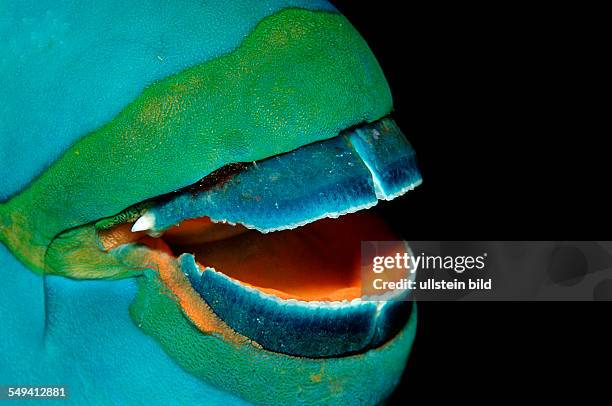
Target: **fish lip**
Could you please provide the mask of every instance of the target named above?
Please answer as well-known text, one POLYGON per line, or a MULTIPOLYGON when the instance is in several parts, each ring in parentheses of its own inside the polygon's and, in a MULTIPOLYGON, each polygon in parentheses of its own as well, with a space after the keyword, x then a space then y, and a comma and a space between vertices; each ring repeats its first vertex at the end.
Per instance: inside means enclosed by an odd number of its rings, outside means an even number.
MULTIPOLYGON (((343 165, 358 165, 357 176, 363 176, 367 172, 368 180, 360 179, 359 188, 368 188, 351 197, 360 201, 346 201, 337 206, 296 216, 287 214, 292 211, 281 207, 283 222, 261 224, 261 219, 249 218, 234 212, 228 213, 225 208, 216 207, 214 203, 204 203, 207 208, 194 209, 192 201, 198 201, 202 195, 211 202, 221 199, 226 206, 236 206, 238 202, 226 199, 223 189, 227 183, 230 188, 241 190, 242 195, 260 197, 257 193, 262 193, 267 199, 265 191, 240 187, 239 183, 253 181, 249 174, 258 173, 258 164, 236 164, 229 168, 214 172, 202 180, 172 193, 150 199, 151 206, 137 215, 133 231, 150 230, 154 232, 160 232, 184 220, 205 215, 214 222, 239 225, 265 233, 296 228, 324 218, 334 218, 375 206, 379 200, 390 201, 419 186, 422 182, 413 149, 393 120, 388 115, 378 120, 344 130, 336 137, 306 145, 289 152, 266 158, 259 162, 269 172, 275 173, 273 160, 280 158, 291 163, 298 157, 303 160, 326 158, 323 168, 341 172, 329 157, 321 154, 319 146, 330 155, 337 149, 341 156, 347 155, 352 158, 333 158, 343 165), (214 185, 204 180, 210 176, 219 183, 214 185), (387 163, 385 154, 393 155, 387 163), (185 205, 185 209, 176 207, 177 203, 185 205), (402 167, 397 169, 401 159, 402 167)), ((238 203, 248 211, 258 211, 259 199, 256 204, 244 199, 238 203)), ((322 183, 316 186, 321 187, 326 194, 331 194, 330 185, 322 183)), ((313 177, 313 173, 306 170, 297 174, 307 179, 313 177)), ((338 184, 338 193, 352 193, 345 189, 348 185, 338 184)), ((279 185, 272 180, 272 190, 279 185)), ((278 201, 275 201, 277 212, 279 208, 278 201)), ((268 200, 264 207, 273 203, 268 200)), ((320 201, 316 204, 322 205, 326 201, 320 201)), ((281 204, 289 204, 283 200, 281 204)))
MULTIPOLYGON (((294 298, 284 298, 251 286, 245 285, 242 280, 233 278, 222 268, 215 269, 197 261, 192 254, 182 254, 176 259, 179 264, 175 272, 187 281, 191 292, 201 301, 230 329, 263 350, 273 353, 315 359, 345 357, 366 352, 378 348, 395 337, 411 315, 411 302, 405 291, 398 291, 378 297, 360 297, 349 300, 302 300, 294 298), (283 333, 284 337, 274 338, 278 331, 288 332, 294 330, 290 325, 283 325, 284 320, 295 320, 300 324, 307 323, 310 327, 289 339, 289 333, 283 333), (324 317, 338 317, 336 322, 338 334, 319 329, 319 316, 324 317), (390 326, 385 325, 391 315, 398 312, 400 308, 404 310, 409 309, 396 325, 390 326), (257 320, 259 324, 255 330, 244 323, 236 324, 241 320, 257 320), (273 320, 266 317, 267 311, 261 312, 262 307, 269 309, 280 318, 273 320), (206 279, 207 286, 202 288, 199 283, 203 275, 209 275, 206 279), (232 286, 233 290, 226 290, 227 286, 232 286), (306 344, 314 341, 318 344, 306 344), (191 267, 185 265, 190 262, 191 267), (219 280, 225 281, 219 284, 219 280)), ((184 317, 194 322, 194 316, 183 308, 184 317)), ((413 252, 403 242, 409 253, 413 252)))
MULTIPOLYGON (((356 346, 345 341, 351 337, 344 336, 328 338, 323 345, 324 351, 318 348, 314 351, 300 348, 304 342, 292 343, 289 339, 279 343, 275 339, 272 343, 266 337, 268 332, 255 336, 233 325, 223 317, 218 316, 231 328, 258 344, 262 350, 274 353, 312 359, 323 359, 349 357, 380 348, 397 336, 408 321, 412 313, 413 301, 404 296, 405 292, 395 292, 386 298, 373 298, 369 300, 365 297, 354 299, 350 301, 304 301, 290 298, 286 299, 243 285, 238 281, 234 281, 244 289, 249 290, 252 294, 265 298, 260 303, 271 302, 278 304, 277 308, 285 310, 281 318, 289 318, 290 312, 297 311, 308 312, 312 314, 322 311, 329 313, 335 313, 338 317, 338 330, 349 328, 350 324, 347 320, 351 311, 355 318, 359 318, 358 310, 371 310, 373 314, 368 321, 371 325, 371 332, 366 341, 356 346), (401 307, 408 310, 400 322, 386 332, 382 326, 387 318, 384 313, 391 312, 389 308, 393 306, 397 308, 401 307), (331 352, 330 347, 338 346, 339 339, 341 348, 331 352)), ((302 341, 309 341, 319 338, 319 331, 304 330, 302 341)), ((208 268, 203 272, 213 272, 221 278, 229 278, 222 272, 208 268)), ((211 308, 215 309, 214 304, 203 295, 199 295, 211 308)), ((248 316, 255 318, 260 321, 260 313, 249 312, 248 316)), ((302 318, 303 323, 313 323, 307 316, 302 318)), ((280 324, 278 328, 283 331, 284 337, 290 329, 283 329, 280 324)), ((331 336, 330 331, 325 332, 331 336)))
MULTIPOLYGON (((260 343, 257 338, 236 329, 221 315, 216 313, 215 309, 211 302, 198 291, 183 268, 178 268, 176 272, 180 278, 184 279, 199 301, 206 305, 211 311, 231 333, 205 331, 199 330, 203 334, 213 334, 223 340, 233 342, 236 335, 242 338, 238 341, 243 344, 253 345, 259 350, 275 355, 292 356, 310 359, 343 358, 365 353, 372 350, 376 350, 395 338, 405 323, 398 326, 384 338, 372 345, 368 345, 358 348, 353 347, 348 350, 339 350, 331 354, 298 353, 280 350, 275 347, 260 343)), ((326 305, 324 310, 341 312, 352 305, 359 304, 380 305, 380 303, 368 302, 362 299, 350 301, 326 301, 320 302, 326 305)), ((250 290, 277 302, 298 306, 316 307, 321 303, 303 301, 292 299, 285 300, 250 288, 250 290)), ((176 299, 177 305, 181 312, 183 317, 199 328, 198 324, 181 303, 180 299, 176 299)), ((160 275, 160 281, 165 288, 170 290, 172 297, 181 298, 181 291, 179 295, 160 275)), ((135 244, 128 244, 119 247, 112 251, 116 254, 130 250, 135 244)), ((411 306, 410 311, 405 314, 406 319, 410 318, 413 311, 411 306)), ((216 271, 210 270, 228 278, 222 270, 216 271)), ((151 251, 148 247, 138 246, 143 250, 151 251)), ((159 270, 155 271, 153 267, 154 274, 160 274, 159 270)), ((200 263, 198 269, 205 268, 200 263)), ((182 258, 171 257, 178 261, 182 258)), ((148 264, 145 268, 152 268, 148 264)), ((247 313, 254 317, 254 313, 247 313)))
MULTIPOLYGON (((374 187, 376 198, 373 202, 351 207, 345 210, 333 212, 325 212, 318 216, 309 218, 301 221, 286 224, 281 227, 264 230, 260 230, 256 225, 243 222, 234 222, 230 220, 221 220, 222 222, 232 224, 239 224, 249 228, 261 231, 265 233, 273 233, 277 231, 298 228, 317 221, 321 219, 329 217, 333 218, 363 210, 372 207, 378 203, 378 200, 391 200, 398 196, 403 194, 417 186, 421 183, 420 175, 398 188, 388 191, 382 190, 387 186, 377 183, 376 175, 380 173, 375 173, 378 168, 372 168, 365 159, 364 161, 375 182, 374 187)), ((371 299, 362 300, 361 298, 349 301, 302 301, 294 299, 283 299, 257 290, 246 286, 238 280, 238 286, 251 293, 256 292, 266 298, 282 302, 285 306, 289 305, 308 308, 320 308, 329 311, 333 309, 340 311, 351 309, 364 303, 371 303, 371 299)), ((153 233, 157 232, 154 228, 150 227, 150 223, 154 224, 147 216, 148 211, 139 211, 139 215, 132 227, 132 231, 143 231, 148 230, 153 233)), ((183 193, 188 192, 199 185, 207 190, 215 185, 207 185, 206 182, 199 181, 194 184, 189 186, 171 194, 152 199, 154 201, 167 199, 171 196, 175 196, 179 193, 183 193)), ((327 356, 333 357, 340 356, 347 356, 353 353, 365 351, 376 347, 368 345, 356 349, 348 350, 343 353, 332 353, 328 355, 317 356, 314 358, 323 358, 327 356)), ((187 278, 193 290, 197 292, 205 303, 212 307, 212 303, 205 296, 201 295, 189 278, 187 278)), ((385 305, 379 300, 374 314, 378 317, 379 313, 383 312, 385 305)), ((366 158, 368 145, 363 144, 360 137, 355 141, 359 144, 359 148, 366 148, 366 158)), ((218 271, 212 269, 209 271, 218 273, 229 280, 229 276, 222 270, 218 271)), ((306 356, 312 356, 312 353, 306 354, 299 353, 295 354, 289 353, 289 355, 306 356)), ((388 124, 386 120, 390 120, 386 117, 371 125, 378 125, 379 122, 384 122, 388 124)), ((225 178, 221 176, 222 184, 232 177, 225 178)), ((221 320, 225 322, 226 317, 218 315, 221 320)), ((253 339, 251 335, 246 332, 245 337, 253 339)), ((282 351, 274 351, 278 348, 273 348, 272 352, 287 353, 282 351)), ((356 127, 355 132, 359 133, 360 127, 356 127)), ((229 328, 234 329, 235 326, 227 324, 229 328)), ((183 311, 183 315, 188 318, 190 317, 183 311)), ((331 140, 339 139, 341 136, 330 139, 331 140)), ((304 146, 297 149, 307 148, 309 146, 304 146)), ((397 298, 389 297, 392 301, 397 298)), ((268 345, 263 349, 270 349, 268 345)), ((377 132, 375 126, 373 132, 377 132)), ((218 218, 212 217, 212 221, 218 218)), ((245 333, 242 329, 239 333, 245 333)), ((329 142, 328 141, 318 142, 320 143, 329 142)), ((391 121, 391 126, 395 124, 391 121)), ((377 345, 382 344, 379 341, 377 345)), ((375 134, 374 138, 378 139, 375 134)), ((388 340, 389 336, 384 339, 388 340)))

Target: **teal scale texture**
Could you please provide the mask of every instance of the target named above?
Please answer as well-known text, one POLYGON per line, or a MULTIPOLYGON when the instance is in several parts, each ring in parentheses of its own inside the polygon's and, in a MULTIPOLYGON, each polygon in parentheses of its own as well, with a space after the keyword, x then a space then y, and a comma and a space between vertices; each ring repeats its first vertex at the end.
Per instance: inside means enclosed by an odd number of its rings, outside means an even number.
POLYGON ((74 142, 108 122, 149 85, 168 76, 232 51, 239 46, 260 20, 285 8, 300 8, 316 10, 335 10, 328 2, 316 0, 265 0, 237 1, 215 0, 200 1, 188 0, 112 0, 106 1, 0 0, 0 202, 4 201, 25 187, 59 157, 74 142))

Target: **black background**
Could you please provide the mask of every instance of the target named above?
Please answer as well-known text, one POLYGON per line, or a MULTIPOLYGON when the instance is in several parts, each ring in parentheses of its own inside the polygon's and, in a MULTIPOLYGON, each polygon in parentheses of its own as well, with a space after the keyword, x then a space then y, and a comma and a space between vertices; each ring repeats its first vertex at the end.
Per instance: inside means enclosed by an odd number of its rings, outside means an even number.
MULTIPOLYGON (((594 126, 593 116, 604 109, 587 90, 598 91, 599 82, 594 77, 600 52, 591 40, 597 35, 597 21, 588 21, 589 15, 557 5, 537 7, 514 3, 501 6, 422 4, 386 1, 373 2, 333 1, 367 41, 382 66, 394 96, 394 117, 416 150, 424 182, 415 190, 380 209, 410 240, 609 240, 611 226, 609 193, 610 153, 602 140, 610 135, 594 126)), ((609 304, 574 303, 443 303, 419 302, 418 332, 408 367, 391 403, 455 401, 511 401, 532 402, 536 396, 544 398, 579 396, 583 401, 606 387, 600 384, 609 380, 612 308, 609 304)))

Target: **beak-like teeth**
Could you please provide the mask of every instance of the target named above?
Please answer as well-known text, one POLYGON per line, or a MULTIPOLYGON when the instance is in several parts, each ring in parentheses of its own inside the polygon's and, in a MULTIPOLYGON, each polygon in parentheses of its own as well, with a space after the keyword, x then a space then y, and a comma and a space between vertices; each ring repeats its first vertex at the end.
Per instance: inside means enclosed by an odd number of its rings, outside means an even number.
POLYGON ((147 211, 134 223, 131 229, 132 232, 136 232, 150 230, 155 226, 155 216, 152 212, 147 211))

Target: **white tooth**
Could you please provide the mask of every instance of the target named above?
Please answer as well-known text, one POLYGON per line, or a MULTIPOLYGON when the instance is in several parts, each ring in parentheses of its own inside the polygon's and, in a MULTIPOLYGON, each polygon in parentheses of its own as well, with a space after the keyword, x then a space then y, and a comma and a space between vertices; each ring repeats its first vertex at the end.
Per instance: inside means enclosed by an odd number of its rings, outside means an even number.
POLYGON ((134 223, 131 229, 132 232, 135 232, 149 230, 153 228, 155 224, 155 216, 151 212, 147 211, 134 223))

